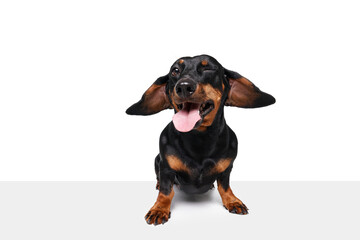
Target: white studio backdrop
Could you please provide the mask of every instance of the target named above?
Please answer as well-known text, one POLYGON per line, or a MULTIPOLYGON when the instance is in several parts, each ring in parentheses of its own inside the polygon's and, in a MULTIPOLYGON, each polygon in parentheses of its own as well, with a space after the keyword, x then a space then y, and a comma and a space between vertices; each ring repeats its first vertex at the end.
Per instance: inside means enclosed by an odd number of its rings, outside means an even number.
POLYGON ((236 133, 239 140, 239 153, 233 169, 232 180, 360 180, 359 128, 360 44, 359 1, 140 1, 0 1, 0 180, 155 180, 154 159, 158 151, 158 139, 161 131, 171 119, 173 112, 169 110, 147 117, 127 116, 124 110, 136 102, 156 78, 167 73, 172 63, 180 57, 206 53, 215 57, 224 67, 238 72, 251 80, 261 89, 273 95, 278 100, 274 106, 258 109, 225 108, 226 121, 236 133))

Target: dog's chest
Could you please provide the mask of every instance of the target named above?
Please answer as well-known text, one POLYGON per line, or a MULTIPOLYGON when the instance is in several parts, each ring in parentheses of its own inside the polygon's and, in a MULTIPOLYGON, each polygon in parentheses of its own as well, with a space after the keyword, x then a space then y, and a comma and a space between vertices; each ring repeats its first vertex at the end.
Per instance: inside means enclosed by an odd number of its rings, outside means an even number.
POLYGON ((200 164, 196 163, 188 164, 188 171, 177 171, 176 177, 177 181, 180 186, 180 189, 188 193, 201 193, 205 192, 210 189, 213 185, 213 183, 216 179, 216 175, 212 173, 213 170, 216 165, 215 161, 208 159, 200 164))
POLYGON ((187 164, 189 171, 187 171, 187 173, 192 182, 200 185, 205 182, 213 181, 217 174, 218 174, 219 166, 219 162, 222 160, 208 158, 206 159, 201 160, 203 161, 195 161, 193 160, 189 162, 187 162, 187 164))
POLYGON ((208 159, 194 160, 190 160, 187 164, 189 167, 194 177, 202 178, 205 174, 206 175, 211 172, 211 171, 216 165, 216 161, 215 159, 207 158, 208 159))

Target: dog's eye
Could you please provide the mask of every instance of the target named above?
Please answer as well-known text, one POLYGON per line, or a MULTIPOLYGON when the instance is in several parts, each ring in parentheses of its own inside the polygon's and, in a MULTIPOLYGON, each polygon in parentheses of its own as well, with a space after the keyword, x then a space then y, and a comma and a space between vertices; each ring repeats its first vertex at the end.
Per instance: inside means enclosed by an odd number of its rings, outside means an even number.
POLYGON ((180 72, 181 71, 177 68, 174 68, 172 71, 171 75, 173 76, 177 76, 180 72))

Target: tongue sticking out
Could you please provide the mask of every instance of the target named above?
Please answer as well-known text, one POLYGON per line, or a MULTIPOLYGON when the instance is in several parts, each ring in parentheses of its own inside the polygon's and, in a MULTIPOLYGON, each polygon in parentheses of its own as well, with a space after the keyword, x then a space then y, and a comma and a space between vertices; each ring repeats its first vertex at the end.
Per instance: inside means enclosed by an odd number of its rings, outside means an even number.
POLYGON ((200 115, 199 114, 199 110, 200 104, 190 103, 184 103, 183 109, 176 113, 173 117, 173 122, 176 129, 181 132, 188 132, 192 130, 197 122, 201 119, 200 115))

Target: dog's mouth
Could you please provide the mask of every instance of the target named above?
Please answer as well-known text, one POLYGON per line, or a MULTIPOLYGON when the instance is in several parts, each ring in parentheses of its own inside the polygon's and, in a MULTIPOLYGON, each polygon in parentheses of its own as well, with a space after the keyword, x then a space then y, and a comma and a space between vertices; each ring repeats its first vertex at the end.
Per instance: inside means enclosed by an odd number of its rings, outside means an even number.
POLYGON ((177 106, 179 110, 173 117, 173 122, 176 129, 181 132, 188 132, 190 131, 197 126, 199 126, 203 120, 205 116, 209 114, 214 108, 214 103, 211 99, 202 103, 190 102, 185 102, 178 104, 177 105, 177 106))

